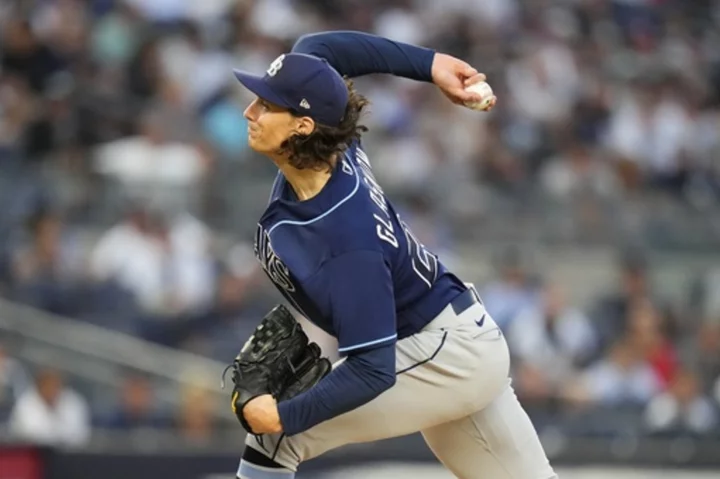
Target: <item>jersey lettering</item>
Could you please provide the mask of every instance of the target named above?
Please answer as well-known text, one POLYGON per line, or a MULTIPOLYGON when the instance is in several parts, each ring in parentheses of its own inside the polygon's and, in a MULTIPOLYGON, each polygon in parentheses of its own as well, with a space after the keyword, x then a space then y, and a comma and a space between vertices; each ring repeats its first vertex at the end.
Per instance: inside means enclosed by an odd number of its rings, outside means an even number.
POLYGON ((342 171, 346 174, 350 176, 354 176, 354 171, 352 167, 351 167, 346 159, 343 159, 342 164, 341 162, 342 171))
POLYGON ((381 240, 385 241, 393 246, 393 247, 398 248, 399 244, 394 234, 394 229, 391 222, 380 217, 376 214, 373 214, 374 217, 380 224, 377 225, 376 230, 378 236, 381 240))
POLYGON ((369 160, 367 156, 359 147, 357 151, 358 164, 360 167, 364 182, 367 184, 370 197, 375 205, 384 213, 384 218, 376 214, 372 214, 377 223, 376 230, 377 236, 384 241, 396 248, 400 247, 392 224, 389 208, 388 209, 383 190, 376 181, 372 172, 369 160))
POLYGON ((269 236, 262 226, 258 224, 254 247, 256 256, 266 273, 275 284, 287 292, 292 294, 296 289, 290 278, 290 273, 288 268, 276 254, 270 242, 269 236))
POLYGON ((371 187, 369 191, 370 191, 370 196, 373 201, 385 214, 389 216, 389 212, 388 211, 386 202, 381 192, 371 187))
MULTIPOLYGON (((372 172, 370 161, 365 152, 358 148, 357 154, 358 163, 362 171, 365 183, 369 186, 370 195, 372 200, 386 214, 386 220, 374 213, 374 218, 378 221, 377 232, 378 237, 397 248, 399 244, 396 238, 390 219, 390 215, 382 188, 378 184, 372 172)), ((397 220, 403 228, 407 240, 409 253, 414 271, 430 288, 437 278, 438 270, 438 260, 436 256, 428 251, 424 245, 418 241, 409 228, 397 215, 397 220)))
POLYGON ((357 164, 359 164, 363 174, 363 179, 365 183, 369 188, 370 196, 374 203, 389 217, 389 213, 386 200, 382 189, 375 179, 370 166, 369 160, 362 150, 358 149, 358 159, 364 158, 357 164))
POLYGON ((437 256, 429 252, 423 244, 419 242, 410 230, 408 226, 398 218, 403 228, 408 242, 409 252, 414 270, 426 284, 431 288, 436 279, 438 271, 438 261, 437 256))

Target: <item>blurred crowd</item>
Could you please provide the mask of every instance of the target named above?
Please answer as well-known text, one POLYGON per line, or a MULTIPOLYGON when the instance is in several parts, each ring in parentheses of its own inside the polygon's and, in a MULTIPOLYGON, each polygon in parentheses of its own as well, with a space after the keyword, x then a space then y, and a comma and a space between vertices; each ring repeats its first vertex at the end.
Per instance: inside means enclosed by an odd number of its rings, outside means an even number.
MULTIPOLYGON (((452 250, 456 239, 495 231, 510 236, 520 224, 547 231, 555 239, 582 241, 631 237, 637 244, 680 240, 684 245, 720 243, 720 2, 715 0, 343 0, 4 0, 0 12, 0 296, 56 314, 63 315, 227 362, 258 320, 277 298, 257 268, 249 240, 274 169, 248 152, 243 111, 250 98, 233 82, 232 67, 261 72, 301 34, 328 29, 356 29, 427 46, 461 57, 485 72, 500 101, 494 113, 485 116, 457 107, 428 86, 389 77, 367 77, 355 82, 372 102, 366 146, 379 178, 426 244, 439 251, 452 250)), ((573 304, 561 285, 529 271, 515 252, 503 257, 495 280, 481 288, 483 299, 506 333, 515 357, 515 388, 540 426, 559 425, 580 433, 616 434, 629 428, 648 434, 714 434, 717 430, 720 389, 720 265, 692 280, 682 305, 657 296, 641 249, 628 253, 621 263, 616 289, 587 304, 573 304)), ((189 432, 210 428, 202 413, 152 412, 152 381, 129 374, 115 410, 100 412, 56 371, 30 371, 10 356, 0 354, 0 403, 8 429, 21 436, 73 445, 87 442, 92 426, 119 428, 186 425, 189 432), (50 429, 64 437, 47 437, 50 429)), ((203 391, 188 391, 188 409, 202 411, 203 391)))
POLYGON ((567 434, 609 436, 720 437, 720 311, 717 306, 717 291, 711 283, 717 279, 717 271, 687 284, 681 301, 671 301, 654 284, 652 267, 641 251, 627 250, 618 260, 615 287, 601 293, 587 304, 576 304, 568 298, 567 287, 549 278, 536 275, 519 252, 511 249, 501 259, 498 278, 481 290, 482 299, 505 333, 513 356, 512 377, 519 397, 529 410, 538 428, 558 429, 567 434))
POLYGON ((12 357, 0 346, 0 442, 16 442, 71 449, 83 448, 105 437, 121 439, 129 433, 131 438, 137 438, 138 444, 152 447, 154 442, 171 439, 199 446, 211 444, 219 433, 231 431, 237 436, 242 431, 235 428, 228 428, 228 423, 220 420, 215 412, 218 406, 216 398, 208 388, 189 380, 179 388, 177 405, 171 407, 160 400, 158 387, 148 375, 129 370, 117 377, 117 392, 101 402, 93 403, 91 394, 78 387, 72 375, 50 365, 29 369, 12 357))

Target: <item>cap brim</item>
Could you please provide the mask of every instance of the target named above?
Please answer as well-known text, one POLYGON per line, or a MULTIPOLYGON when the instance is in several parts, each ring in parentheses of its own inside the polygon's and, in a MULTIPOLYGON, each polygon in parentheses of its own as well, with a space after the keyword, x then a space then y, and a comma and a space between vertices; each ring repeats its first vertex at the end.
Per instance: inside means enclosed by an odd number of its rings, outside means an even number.
POLYGON ((287 108, 293 108, 264 81, 263 77, 234 69, 233 72, 238 81, 247 89, 259 97, 271 103, 287 108))

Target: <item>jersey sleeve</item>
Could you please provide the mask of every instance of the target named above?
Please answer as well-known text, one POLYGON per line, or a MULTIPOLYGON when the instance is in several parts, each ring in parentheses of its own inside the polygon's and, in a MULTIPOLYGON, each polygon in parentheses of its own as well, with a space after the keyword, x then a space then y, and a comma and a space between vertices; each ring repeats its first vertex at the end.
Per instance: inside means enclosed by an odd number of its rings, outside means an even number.
POLYGON ((339 256, 326 263, 321 270, 322 280, 315 282, 315 287, 323 289, 327 299, 325 303, 338 341, 340 355, 354 354, 395 343, 397 339, 395 306, 391 273, 381 253, 374 251, 354 251, 339 256))
POLYGON ((341 74, 351 78, 371 74, 389 74, 418 81, 432 82, 432 67, 435 51, 428 48, 391 40, 387 38, 363 32, 349 31, 329 31, 319 33, 304 35, 293 46, 293 52, 311 54, 325 59, 341 74))

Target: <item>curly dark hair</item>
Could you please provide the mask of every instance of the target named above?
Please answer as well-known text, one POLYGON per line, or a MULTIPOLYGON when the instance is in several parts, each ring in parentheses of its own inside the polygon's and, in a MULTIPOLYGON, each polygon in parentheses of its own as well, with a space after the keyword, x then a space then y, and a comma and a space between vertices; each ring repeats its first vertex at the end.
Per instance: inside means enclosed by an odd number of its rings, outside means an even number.
MULTIPOLYGON (((355 90, 353 83, 350 79, 344 78, 349 94, 348 103, 343 117, 339 125, 335 127, 320 124, 316 124, 314 131, 307 135, 292 135, 281 144, 282 151, 288 153, 290 165, 297 169, 332 170, 335 165, 336 158, 355 140, 360 139, 361 135, 369 129, 365 125, 360 125, 359 121, 364 109, 369 105, 369 100, 355 90)), ((302 116, 299 112, 290 111, 294 116, 302 116)))

